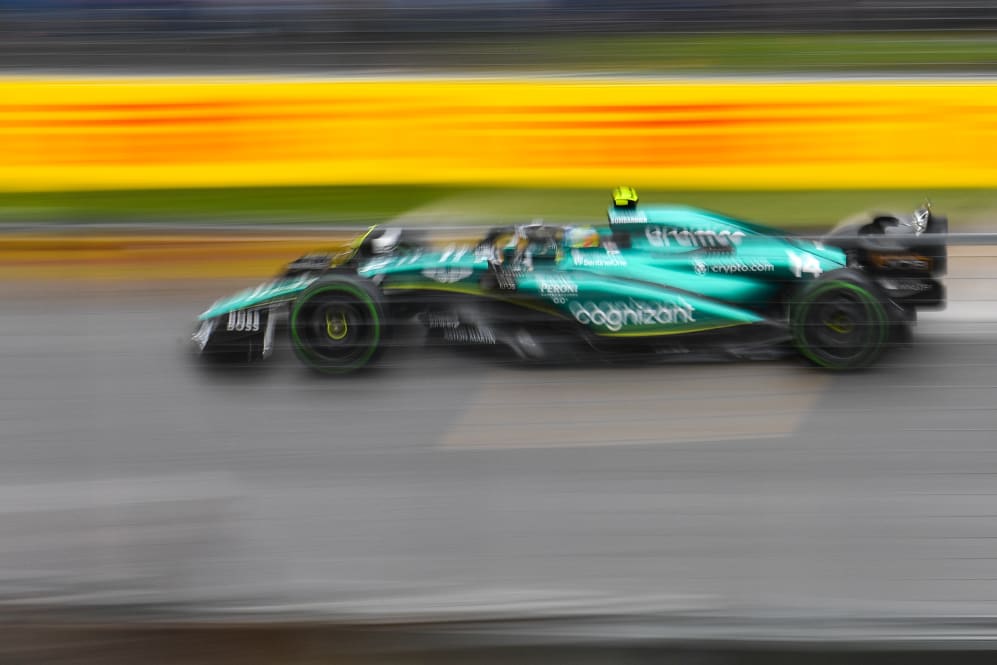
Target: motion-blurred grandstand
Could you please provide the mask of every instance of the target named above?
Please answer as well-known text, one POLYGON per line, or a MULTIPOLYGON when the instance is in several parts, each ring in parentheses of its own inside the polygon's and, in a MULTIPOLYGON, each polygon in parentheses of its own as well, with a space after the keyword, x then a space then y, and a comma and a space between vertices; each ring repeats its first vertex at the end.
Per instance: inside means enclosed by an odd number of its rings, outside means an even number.
POLYGON ((991 0, 962 0, 948 4, 930 0, 842 0, 826 3, 789 0, 452 0, 131 0, 0 0, 0 67, 57 67, 164 65, 357 67, 362 66, 492 66, 529 64, 533 59, 550 59, 550 54, 522 48, 522 42, 552 36, 575 37, 595 36, 702 35, 733 33, 930 33, 989 39, 988 31, 997 29, 997 5, 991 0), (508 47, 509 40, 518 41, 517 49, 508 47))

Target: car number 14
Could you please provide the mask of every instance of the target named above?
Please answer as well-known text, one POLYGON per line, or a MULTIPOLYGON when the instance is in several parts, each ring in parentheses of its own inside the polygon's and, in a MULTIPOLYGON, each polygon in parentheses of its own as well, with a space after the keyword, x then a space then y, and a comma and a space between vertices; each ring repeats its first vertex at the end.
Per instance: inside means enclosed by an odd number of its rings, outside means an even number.
POLYGON ((801 278, 805 274, 809 274, 816 278, 820 276, 823 272, 819 261, 813 256, 809 254, 800 255, 792 251, 787 250, 786 254, 789 260, 791 273, 797 278, 801 278))

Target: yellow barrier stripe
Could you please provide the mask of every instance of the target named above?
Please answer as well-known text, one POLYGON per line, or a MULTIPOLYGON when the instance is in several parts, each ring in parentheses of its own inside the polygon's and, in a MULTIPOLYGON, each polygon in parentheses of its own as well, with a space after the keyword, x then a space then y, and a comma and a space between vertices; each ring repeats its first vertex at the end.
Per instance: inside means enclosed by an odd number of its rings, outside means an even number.
POLYGON ((29 80, 0 78, 0 190, 325 184, 470 183, 606 186, 620 181, 641 186, 700 188, 953 187, 997 187, 997 85, 991 82, 897 81, 812 82, 593 80, 240 80, 186 79, 29 80))

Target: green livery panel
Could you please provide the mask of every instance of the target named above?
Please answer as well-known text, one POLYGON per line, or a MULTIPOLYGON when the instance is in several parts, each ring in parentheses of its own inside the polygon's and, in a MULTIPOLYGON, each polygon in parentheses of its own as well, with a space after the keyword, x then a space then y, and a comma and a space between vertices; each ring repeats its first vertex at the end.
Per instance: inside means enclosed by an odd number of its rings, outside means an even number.
POLYGON ((197 318, 202 321, 233 312, 277 303, 294 301, 297 295, 306 289, 317 280, 318 276, 300 276, 286 279, 280 279, 265 283, 253 288, 244 290, 216 302, 197 318))
POLYGON ((503 248, 455 244, 442 250, 418 250, 371 258, 357 267, 360 276, 379 280, 385 292, 436 291, 501 300, 577 322, 597 334, 607 336, 648 336, 695 332, 756 323, 765 320, 756 310, 794 282, 809 280, 846 265, 843 251, 763 233, 758 228, 682 208, 665 208, 682 213, 674 223, 663 213, 645 217, 663 223, 628 222, 622 232, 619 224, 607 229, 566 226, 553 247, 527 247, 518 260, 508 256, 496 267, 503 248), (487 287, 489 271, 501 272, 498 284, 487 287), (583 236, 581 245, 571 242, 583 236))

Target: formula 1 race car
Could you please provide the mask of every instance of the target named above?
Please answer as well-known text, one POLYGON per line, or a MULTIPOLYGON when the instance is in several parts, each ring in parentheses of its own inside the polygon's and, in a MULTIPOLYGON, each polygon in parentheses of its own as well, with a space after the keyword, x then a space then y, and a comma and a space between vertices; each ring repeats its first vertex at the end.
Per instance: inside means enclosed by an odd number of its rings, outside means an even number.
POLYGON ((341 252, 305 255, 289 265, 279 278, 217 302, 200 315, 193 342, 204 357, 256 361, 270 356, 280 325, 300 361, 324 373, 346 373, 369 365, 413 328, 421 331, 421 343, 509 349, 519 359, 544 362, 704 352, 750 357, 755 351, 781 349, 797 352, 813 364, 838 371, 870 366, 891 345, 908 340, 918 309, 944 307, 947 221, 925 205, 909 215, 875 215, 834 230, 817 242, 700 209, 673 205, 641 205, 633 188, 615 189, 607 227, 527 225, 492 228, 475 242, 432 245, 413 231, 374 226, 341 252))

